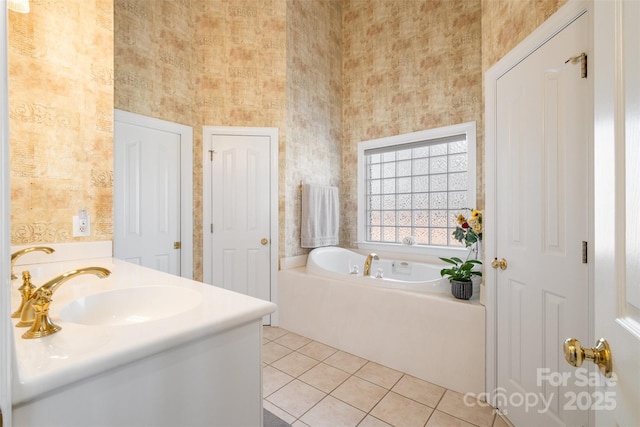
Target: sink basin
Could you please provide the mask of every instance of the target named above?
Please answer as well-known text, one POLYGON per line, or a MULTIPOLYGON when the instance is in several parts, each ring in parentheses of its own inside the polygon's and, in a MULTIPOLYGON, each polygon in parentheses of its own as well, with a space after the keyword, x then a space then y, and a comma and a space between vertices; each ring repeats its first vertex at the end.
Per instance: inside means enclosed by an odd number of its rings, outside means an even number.
POLYGON ((87 325, 104 325, 109 326, 133 324, 162 319, 176 315, 194 307, 202 300, 198 292, 185 288, 165 286, 148 286, 133 288, 121 289, 89 295, 75 300, 62 307, 59 313, 60 318, 64 321, 87 325))

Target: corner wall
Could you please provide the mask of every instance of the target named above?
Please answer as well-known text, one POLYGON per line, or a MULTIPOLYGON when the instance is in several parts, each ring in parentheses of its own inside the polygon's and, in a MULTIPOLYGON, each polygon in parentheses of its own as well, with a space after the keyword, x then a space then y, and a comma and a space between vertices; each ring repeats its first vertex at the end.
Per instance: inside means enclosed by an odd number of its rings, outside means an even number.
MULTIPOLYGON (((281 189, 280 214, 280 230, 284 240, 284 256, 289 257, 307 253, 308 249, 300 248, 300 231, 301 197, 299 186, 301 182, 311 184, 341 186, 342 149, 341 145, 342 129, 342 34, 341 19, 342 9, 340 1, 287 0, 287 87, 286 126, 287 140, 282 168, 286 170, 286 177, 281 189)), ((340 199, 346 197, 342 192, 340 199)))

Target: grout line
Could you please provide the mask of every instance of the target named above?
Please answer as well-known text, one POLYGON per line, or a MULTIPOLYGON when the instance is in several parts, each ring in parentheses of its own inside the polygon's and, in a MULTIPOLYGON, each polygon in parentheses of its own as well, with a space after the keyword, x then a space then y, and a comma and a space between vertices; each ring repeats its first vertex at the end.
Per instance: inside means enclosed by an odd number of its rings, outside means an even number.
MULTIPOLYGON (((370 362, 377 363, 366 359, 364 364, 353 373, 324 362, 331 357, 342 350, 330 346, 326 346, 336 350, 322 360, 303 354, 299 350, 308 345, 315 342, 325 345, 324 343, 312 340, 295 349, 289 347, 276 342, 276 340, 285 336, 291 332, 288 332, 272 340, 267 339, 268 342, 272 342, 290 350, 287 354, 269 363, 265 363, 263 367, 268 366, 293 378, 289 381, 267 396, 263 396, 263 400, 267 400, 272 405, 276 407, 294 419, 293 424, 298 421, 303 422, 301 418, 323 401, 329 396, 355 409, 364 413, 363 418, 356 424, 359 425, 369 416, 377 420, 387 423, 387 422, 373 415, 372 411, 392 392, 403 398, 432 409, 431 413, 425 422, 424 427, 428 423, 443 400, 445 395, 449 389, 444 388, 444 391, 433 408, 431 406, 392 390, 406 376, 412 377, 411 375, 395 370, 402 374, 389 388, 373 382, 368 379, 358 376, 357 373, 370 362), (317 390, 324 394, 324 396, 298 417, 295 416, 267 399, 269 397, 287 385, 291 384, 294 380, 298 380, 304 384, 317 390), (352 377, 382 388, 386 391, 382 397, 376 401, 369 411, 365 411, 331 394, 352 377), (317 387, 301 379, 301 376, 320 365, 325 363, 325 365, 348 374, 346 378, 340 382, 328 392, 321 390, 317 387), (290 355, 294 352, 313 360, 317 363, 295 377, 277 368, 272 364, 290 355)), ((477 425, 450 413, 439 410, 441 412, 471 425, 477 426, 477 425)), ((497 417, 495 413, 490 426, 494 425, 497 417)), ((263 341, 263 345, 268 343, 263 341)))

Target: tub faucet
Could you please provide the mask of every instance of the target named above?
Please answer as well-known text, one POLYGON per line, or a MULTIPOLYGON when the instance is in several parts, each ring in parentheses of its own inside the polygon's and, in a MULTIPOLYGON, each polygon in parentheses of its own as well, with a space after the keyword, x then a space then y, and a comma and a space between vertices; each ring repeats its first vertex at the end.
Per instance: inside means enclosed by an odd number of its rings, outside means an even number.
POLYGON ((370 276, 370 271, 371 265, 373 260, 379 260, 379 256, 374 253, 370 253, 367 257, 364 264, 364 269, 363 274, 365 277, 370 276))
POLYGON ((37 289, 25 304, 21 314, 21 321, 16 324, 18 327, 31 326, 31 328, 21 336, 24 338, 37 338, 46 336, 54 333, 61 329, 61 327, 53 323, 49 317, 49 307, 51 303, 51 296, 63 283, 77 276, 87 274, 94 274, 100 278, 104 278, 110 275, 110 271, 101 267, 86 267, 64 273, 52 279, 41 286, 37 289))
POLYGON ((23 255, 30 252, 35 251, 41 251, 50 254, 54 252, 54 249, 44 246, 34 246, 19 250, 11 254, 11 263, 10 261, 11 269, 11 280, 18 278, 13 271, 14 265, 17 259, 23 255))

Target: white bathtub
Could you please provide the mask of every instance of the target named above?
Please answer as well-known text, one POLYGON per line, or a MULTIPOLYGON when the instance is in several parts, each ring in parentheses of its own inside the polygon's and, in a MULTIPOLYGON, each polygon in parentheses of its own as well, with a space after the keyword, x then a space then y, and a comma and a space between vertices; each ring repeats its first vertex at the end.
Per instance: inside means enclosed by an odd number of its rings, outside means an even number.
MULTIPOLYGON (((408 290, 421 292, 440 293, 446 295, 451 295, 451 286, 448 279, 441 277, 440 270, 446 266, 384 258, 373 260, 370 271, 370 276, 366 277, 363 274, 363 268, 366 256, 343 248, 335 247, 324 247, 312 250, 308 255, 306 267, 308 273, 316 275, 365 284, 372 286, 403 290, 408 290), (376 277, 379 272, 381 277, 376 277)), ((474 280, 473 299, 479 299, 479 292, 480 280, 474 280)))
POLYGON ((485 391, 485 310, 476 297, 470 301, 457 300, 452 296, 447 282, 443 285, 441 279, 396 281, 387 279, 392 273, 393 267, 374 263, 370 272, 375 275, 378 265, 382 265, 384 279, 361 277, 365 256, 338 248, 328 248, 324 250, 314 250, 307 260, 307 266, 295 266, 295 262, 282 261, 278 289, 278 310, 279 326, 339 349, 455 391, 480 393, 485 391), (359 266, 360 275, 349 274, 354 264, 359 266), (426 285, 427 289, 410 289, 426 285), (343 272, 334 271, 333 265, 343 272))

